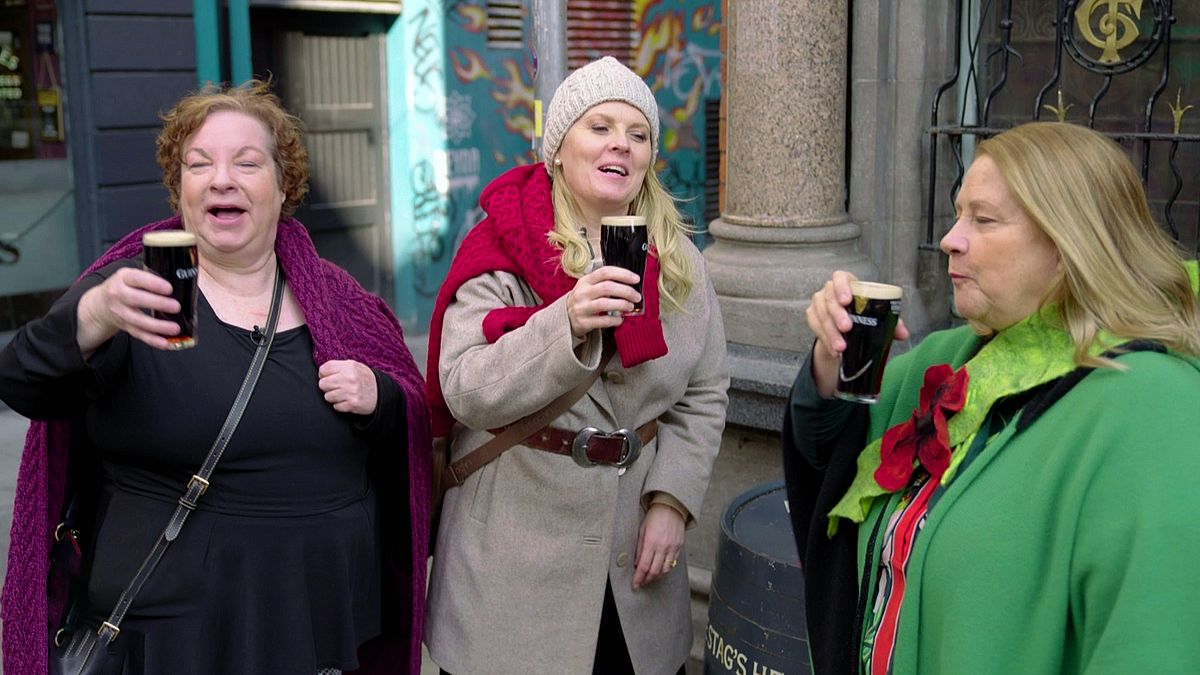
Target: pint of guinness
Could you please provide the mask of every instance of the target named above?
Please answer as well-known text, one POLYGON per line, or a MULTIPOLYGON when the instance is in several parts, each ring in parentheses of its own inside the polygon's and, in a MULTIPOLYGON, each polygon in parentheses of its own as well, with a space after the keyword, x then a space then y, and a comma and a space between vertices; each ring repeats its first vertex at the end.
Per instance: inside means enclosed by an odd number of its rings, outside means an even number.
POLYGON ((853 298, 848 310, 852 324, 850 331, 845 334, 846 348, 842 355, 835 392, 839 399, 872 404, 878 400, 886 361, 892 344, 901 308, 902 289, 897 286, 872 282, 852 281, 853 298))
POLYGON ((143 236, 143 261, 146 268, 167 280, 172 286, 172 297, 180 303, 181 311, 176 314, 153 311, 154 318, 175 322, 180 328, 179 334, 166 338, 172 349, 180 350, 192 347, 196 344, 197 291, 197 251, 195 234, 180 230, 149 232, 143 236))
MULTIPOLYGON (((645 274, 645 267, 648 250, 648 234, 645 216, 611 216, 601 218, 601 254, 606 265, 618 266, 631 271, 639 276, 639 281, 632 286, 640 295, 642 292, 642 278, 645 274)), ((640 314, 643 310, 643 301, 638 301, 630 315, 640 314)))

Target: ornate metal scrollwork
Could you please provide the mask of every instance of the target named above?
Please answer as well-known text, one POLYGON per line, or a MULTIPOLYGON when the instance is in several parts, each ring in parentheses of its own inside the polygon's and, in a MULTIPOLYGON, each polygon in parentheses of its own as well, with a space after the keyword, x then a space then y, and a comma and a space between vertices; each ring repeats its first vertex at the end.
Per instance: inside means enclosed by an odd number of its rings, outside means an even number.
POLYGON ((1136 69, 1152 56, 1165 40, 1165 25, 1172 20, 1165 0, 1077 0, 1064 3, 1060 20, 1064 28, 1064 46, 1074 61, 1087 70, 1104 75, 1116 75, 1136 69), (1149 12, 1146 18, 1152 21, 1151 29, 1141 49, 1131 56, 1122 55, 1123 51, 1135 45, 1143 35, 1139 21, 1143 19, 1143 9, 1147 4, 1149 12), (1092 54, 1095 49, 1101 50, 1098 58, 1092 54))
POLYGON ((1067 122, 1071 96, 1087 111, 1075 114, 1076 121, 1134 148, 1142 182, 1149 187, 1153 180, 1152 205, 1162 204, 1160 222, 1181 247, 1200 255, 1200 236, 1196 227, 1178 228, 1175 222, 1183 187, 1194 190, 1196 175, 1192 154, 1185 170, 1176 159, 1181 145, 1200 148, 1200 133, 1183 131, 1200 105, 1194 87, 1189 97, 1196 105, 1184 102, 1180 86, 1173 101, 1159 101, 1171 79, 1189 80, 1187 65, 1195 61, 1195 45, 1187 44, 1182 59, 1174 53, 1183 40, 1172 36, 1178 32, 1194 37, 1197 25, 1195 6, 1200 0, 1189 0, 1184 14, 1185 30, 1177 31, 1174 10, 1185 3, 1173 0, 957 0, 953 53, 965 55, 954 63, 954 71, 938 88, 930 113, 929 170, 924 251, 938 251, 937 219, 945 216, 965 174, 964 140, 991 137, 1025 120, 1016 110, 1023 102, 1018 98, 1038 85, 1032 79, 1049 66, 1051 70, 1033 99, 1032 120, 1052 116, 1067 122), (1021 62, 1015 87, 1008 87, 1010 63, 1006 56, 1033 46, 1031 65, 1021 62), (941 104, 952 90, 965 97, 956 113, 943 114, 941 104), (1118 80, 1119 102, 1102 112, 1099 105, 1118 80), (1007 97, 995 122, 988 114, 993 97, 1007 97), (947 177, 939 181, 939 168, 947 149, 952 160, 947 177), (939 210, 937 193, 948 184, 948 199, 939 210), (1053 28, 1054 50, 1048 52, 1046 27, 1053 28), (974 15, 978 30, 963 21, 974 15), (1131 78, 1116 77, 1133 71, 1142 74, 1131 78), (1094 93, 1087 102, 1086 90, 1094 85, 1094 93), (986 98, 978 93, 988 86, 986 98), (1098 111, 1104 114, 1097 126, 1098 111))

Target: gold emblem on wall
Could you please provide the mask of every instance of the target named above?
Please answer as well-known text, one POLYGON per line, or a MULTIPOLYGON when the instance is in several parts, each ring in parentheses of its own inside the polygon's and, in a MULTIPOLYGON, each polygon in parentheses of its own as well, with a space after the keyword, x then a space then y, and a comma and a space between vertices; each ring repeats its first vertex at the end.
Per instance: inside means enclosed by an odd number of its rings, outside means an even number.
POLYGON ((1112 64, 1121 62, 1119 51, 1131 45, 1141 34, 1137 22, 1122 10, 1128 10, 1135 18, 1140 18, 1143 0, 1083 0, 1075 10, 1075 18, 1081 34, 1088 43, 1103 50, 1099 63, 1104 64, 1112 64), (1093 29, 1092 18, 1099 11, 1099 16, 1096 26, 1099 31, 1099 36, 1093 29))

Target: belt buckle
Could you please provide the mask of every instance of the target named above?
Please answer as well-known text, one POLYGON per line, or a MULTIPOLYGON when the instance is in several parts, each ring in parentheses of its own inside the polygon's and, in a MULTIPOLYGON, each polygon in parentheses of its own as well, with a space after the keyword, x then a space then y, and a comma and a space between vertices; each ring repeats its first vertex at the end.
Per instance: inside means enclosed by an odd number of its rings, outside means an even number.
POLYGON ((602 463, 617 467, 626 467, 634 463, 640 454, 642 443, 637 433, 626 428, 619 429, 613 432, 602 432, 594 427, 585 427, 576 434, 573 441, 571 456, 578 465, 585 467, 595 466, 602 463), (594 436, 609 437, 620 437, 623 441, 623 451, 618 461, 613 463, 594 461, 588 457, 587 452, 591 440, 594 436))

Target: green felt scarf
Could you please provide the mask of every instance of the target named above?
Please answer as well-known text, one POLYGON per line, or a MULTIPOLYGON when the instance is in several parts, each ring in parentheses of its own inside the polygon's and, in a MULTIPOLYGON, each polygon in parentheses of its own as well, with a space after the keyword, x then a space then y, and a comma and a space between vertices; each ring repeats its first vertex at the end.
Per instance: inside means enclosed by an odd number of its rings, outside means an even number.
MULTIPOLYGON (((1023 392, 1056 379, 1076 369, 1073 341, 1068 333, 1051 325, 1052 310, 1047 307, 995 335, 963 366, 968 372, 967 395, 964 407, 947 421, 952 459, 941 480, 943 487, 952 480, 990 409, 1000 399, 1023 392)), ((869 444, 858 457, 856 475, 848 491, 829 513, 828 535, 832 538, 842 517, 859 524, 864 521, 874 498, 889 493, 875 481, 874 473, 881 463, 881 437, 869 444)), ((1097 355, 1111 348, 1115 342, 1106 334, 1101 334, 1090 353, 1097 355)))

